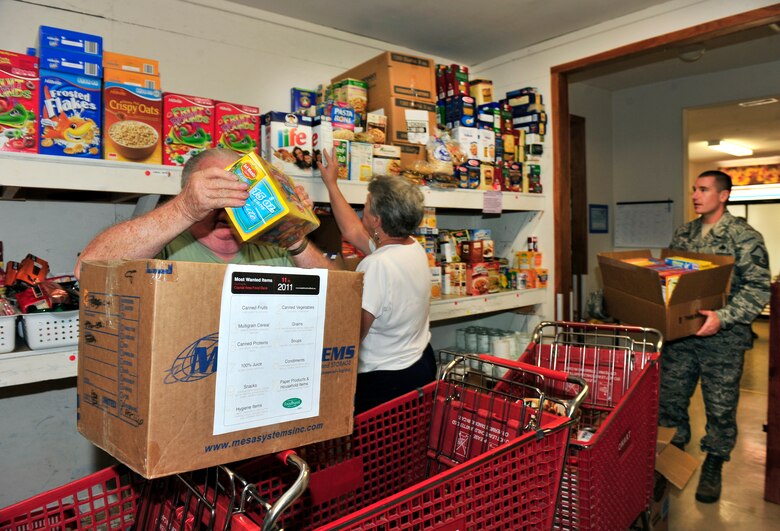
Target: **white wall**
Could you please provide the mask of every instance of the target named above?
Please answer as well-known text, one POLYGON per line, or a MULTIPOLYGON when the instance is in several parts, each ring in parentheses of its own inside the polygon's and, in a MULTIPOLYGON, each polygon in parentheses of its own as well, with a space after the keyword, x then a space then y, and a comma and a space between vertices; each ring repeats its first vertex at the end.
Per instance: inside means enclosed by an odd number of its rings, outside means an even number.
MULTIPOLYGON (((101 34, 107 50, 159 59, 163 89, 261 107, 261 112, 290 109, 290 87, 313 87, 387 49, 424 56, 419 52, 266 13, 223 1, 147 0, 123 1, 84 0, 27 2, 0 0, 0 49, 23 52, 35 44, 38 25, 51 25, 101 34)), ((104 465, 105 456, 79 435, 75 428, 76 395, 72 380, 45 384, 0 389, 0 418, 3 424, 0 439, 0 508, 76 479, 104 465)), ((6 259, 19 260, 30 251, 49 261, 55 272, 72 272, 77 254, 99 230, 131 215, 131 207, 82 203, 52 203, 0 201, 0 240, 4 241, 6 259)), ((436 61, 453 62, 436 56, 436 61)))

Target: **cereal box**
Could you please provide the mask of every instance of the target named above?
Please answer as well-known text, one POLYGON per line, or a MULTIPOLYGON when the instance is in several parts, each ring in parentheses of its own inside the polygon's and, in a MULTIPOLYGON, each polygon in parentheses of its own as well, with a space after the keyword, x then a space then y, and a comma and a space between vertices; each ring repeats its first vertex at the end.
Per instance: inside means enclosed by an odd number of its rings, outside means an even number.
POLYGON ((162 92, 134 86, 112 83, 105 83, 103 92, 104 114, 104 140, 103 159, 110 160, 138 162, 149 164, 162 164, 162 142, 161 138, 162 120, 162 92))
POLYGON ((309 177, 313 175, 312 134, 313 118, 292 113, 270 112, 262 115, 262 148, 261 152, 263 158, 269 161, 277 168, 288 175, 309 177))
POLYGON ((297 88, 291 88, 291 112, 314 117, 316 113, 316 101, 317 103, 316 91, 307 89, 297 88))
POLYGON ((117 83, 136 86, 154 90, 161 90, 161 81, 158 76, 142 73, 113 68, 104 68, 103 73, 103 79, 104 83, 117 83))
POLYGON ((259 108, 255 107, 224 102, 216 102, 215 109, 215 125, 214 134, 217 147, 230 149, 242 155, 251 152, 259 153, 260 129, 260 115, 259 108))
POLYGON ((0 50, 0 151, 6 151, 38 153, 38 121, 40 84, 37 58, 0 50))
POLYGON ((255 239, 269 242, 285 247, 290 246, 318 227, 320 223, 316 216, 297 195, 293 181, 271 164, 251 152, 225 169, 232 172, 249 185, 249 198, 242 208, 226 208, 228 216, 241 237, 245 241, 255 239))
POLYGON ((356 79, 349 78, 338 81, 338 87, 336 91, 336 100, 345 103, 354 109, 355 113, 359 117, 358 124, 362 125, 366 123, 367 104, 368 100, 367 96, 368 86, 367 82, 356 79))
POLYGON ((103 56, 103 67, 116 69, 131 72, 144 74, 152 76, 159 76, 159 62, 156 60, 121 54, 114 52, 104 51, 103 56))
POLYGON ((39 47, 42 51, 46 48, 65 50, 72 52, 81 53, 100 57, 103 53, 103 44, 102 37, 91 34, 78 32, 61 28, 41 25, 39 28, 38 39, 39 47))
POLYGON ((71 156, 86 158, 100 158, 102 110, 101 101, 102 89, 100 79, 87 76, 81 76, 40 70, 41 92, 39 110, 39 153, 51 155, 71 156))
POLYGON ((350 164, 349 179, 356 181, 370 181, 373 176, 373 166, 372 162, 373 156, 373 145, 360 142, 352 142, 350 148, 350 164))
POLYGON ((328 150, 329 155, 333 155, 333 131, 331 122, 320 117, 315 117, 313 121, 312 136, 312 151, 314 158, 313 171, 313 175, 320 176, 320 171, 316 163, 319 162, 327 167, 327 162, 322 153, 323 150, 328 150))
POLYGON ((96 56, 73 52, 63 48, 51 48, 43 47, 40 51, 40 68, 56 72, 68 73, 76 75, 89 76, 100 78, 102 76, 102 66, 100 57, 96 56))
POLYGON ((163 125, 163 165, 183 166, 193 156, 213 146, 214 118, 214 101, 210 99, 173 93, 163 93, 163 108, 164 112, 163 125))

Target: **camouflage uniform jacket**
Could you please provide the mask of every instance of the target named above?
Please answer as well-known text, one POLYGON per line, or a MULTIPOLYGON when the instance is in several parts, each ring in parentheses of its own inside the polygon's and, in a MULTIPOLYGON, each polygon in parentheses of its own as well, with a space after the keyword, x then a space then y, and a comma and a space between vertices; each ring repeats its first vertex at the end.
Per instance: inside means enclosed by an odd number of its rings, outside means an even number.
POLYGON ((738 324, 737 328, 747 328, 769 301, 771 277, 767 250, 762 235, 754 229, 742 218, 736 217, 726 211, 705 238, 701 239, 702 227, 701 217, 681 226, 674 232, 670 248, 710 254, 731 255, 735 260, 731 289, 726 306, 716 311, 723 330, 730 330, 738 324))

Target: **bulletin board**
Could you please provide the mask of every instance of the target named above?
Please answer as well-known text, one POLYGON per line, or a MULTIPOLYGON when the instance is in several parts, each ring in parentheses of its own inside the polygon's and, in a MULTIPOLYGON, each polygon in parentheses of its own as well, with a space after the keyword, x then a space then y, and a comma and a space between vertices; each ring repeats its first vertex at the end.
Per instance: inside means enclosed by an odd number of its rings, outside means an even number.
POLYGON ((616 203, 615 216, 614 247, 645 248, 664 248, 669 245, 674 231, 673 220, 673 200, 663 201, 635 202, 620 202, 616 203))

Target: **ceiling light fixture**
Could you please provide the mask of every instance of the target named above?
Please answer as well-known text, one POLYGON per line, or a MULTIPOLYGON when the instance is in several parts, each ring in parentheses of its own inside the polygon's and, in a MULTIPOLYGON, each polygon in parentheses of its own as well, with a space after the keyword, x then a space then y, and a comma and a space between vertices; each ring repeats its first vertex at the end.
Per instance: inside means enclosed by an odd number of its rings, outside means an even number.
POLYGON ((678 58, 685 62, 691 63, 699 60, 704 55, 706 50, 704 46, 700 44, 693 44, 680 48, 678 52, 678 58))
POLYGON ((712 140, 707 143, 709 148, 717 151, 735 156, 749 156, 753 154, 752 149, 729 142, 718 140, 712 140))
POLYGON ((743 102, 738 103, 738 106, 743 107, 752 107, 770 104, 776 103, 780 100, 771 96, 770 98, 766 98, 754 100, 743 102))

